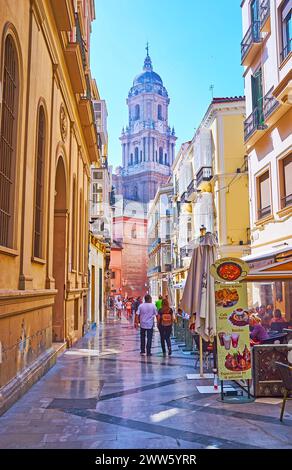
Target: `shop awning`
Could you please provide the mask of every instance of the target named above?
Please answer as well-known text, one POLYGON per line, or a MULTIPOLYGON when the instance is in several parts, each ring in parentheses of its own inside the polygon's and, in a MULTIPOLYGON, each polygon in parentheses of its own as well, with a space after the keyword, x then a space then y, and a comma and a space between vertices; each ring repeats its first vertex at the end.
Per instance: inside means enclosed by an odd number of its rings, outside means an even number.
POLYGON ((291 251, 291 254, 292 254, 292 246, 288 245, 285 247, 283 247, 275 249, 267 250, 267 251, 249 255, 242 257, 243 260, 248 263, 266 259, 269 258, 276 258, 280 255, 284 256, 289 255, 287 256, 291 255, 288 253, 287 252, 291 251))
POLYGON ((271 281, 284 280, 282 281, 292 280, 292 257, 282 261, 276 262, 263 267, 257 269, 251 270, 246 278, 246 282, 254 282, 271 281))

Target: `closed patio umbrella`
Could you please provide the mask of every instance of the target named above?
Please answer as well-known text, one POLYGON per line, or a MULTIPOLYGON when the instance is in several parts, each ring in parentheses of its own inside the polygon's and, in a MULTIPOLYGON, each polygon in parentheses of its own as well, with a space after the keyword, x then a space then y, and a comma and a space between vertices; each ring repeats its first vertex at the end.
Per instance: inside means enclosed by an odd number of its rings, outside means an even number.
MULTIPOLYGON (((195 326, 195 330, 205 341, 213 341, 216 334, 215 288, 214 283, 214 279, 210 274, 210 267, 217 260, 216 247, 216 240, 214 235, 209 232, 199 238, 199 244, 194 248, 190 266, 182 298, 180 305, 183 310, 191 315, 196 314, 195 326)), ((202 375, 202 346, 200 349, 200 370, 202 375)), ((204 229, 201 230, 202 234, 204 229)))

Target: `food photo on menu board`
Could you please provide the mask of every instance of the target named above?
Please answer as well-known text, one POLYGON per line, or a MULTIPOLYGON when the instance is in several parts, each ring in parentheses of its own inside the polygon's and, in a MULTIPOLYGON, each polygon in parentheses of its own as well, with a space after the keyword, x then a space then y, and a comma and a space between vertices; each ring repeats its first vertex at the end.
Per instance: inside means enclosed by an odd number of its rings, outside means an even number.
POLYGON ((231 285, 227 288, 222 284, 217 283, 215 287, 216 315, 217 319, 218 353, 219 378, 222 380, 235 379, 246 379, 251 378, 251 355, 249 337, 249 322, 248 311, 245 307, 246 303, 246 286, 240 283, 231 285))

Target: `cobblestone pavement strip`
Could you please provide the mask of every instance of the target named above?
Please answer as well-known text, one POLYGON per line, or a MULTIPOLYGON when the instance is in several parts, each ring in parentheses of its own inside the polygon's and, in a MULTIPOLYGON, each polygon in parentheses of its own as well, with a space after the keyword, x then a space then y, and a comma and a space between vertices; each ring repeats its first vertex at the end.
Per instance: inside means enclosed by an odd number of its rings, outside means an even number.
POLYGON ((90 332, 71 349, 67 351, 58 359, 57 364, 12 407, 0 419, 0 449, 15 449, 23 448, 38 449, 112 449, 142 448, 147 449, 252 448, 292 448, 292 403, 288 401, 283 425, 279 420, 280 402, 273 404, 257 402, 246 404, 221 404, 216 394, 199 394, 197 385, 212 385, 212 379, 187 380, 186 375, 194 371, 194 356, 184 354, 174 342, 172 357, 163 357, 160 350, 158 332, 154 333, 153 353, 152 357, 141 357, 139 353, 139 333, 124 317, 121 322, 110 317, 107 323, 90 332))

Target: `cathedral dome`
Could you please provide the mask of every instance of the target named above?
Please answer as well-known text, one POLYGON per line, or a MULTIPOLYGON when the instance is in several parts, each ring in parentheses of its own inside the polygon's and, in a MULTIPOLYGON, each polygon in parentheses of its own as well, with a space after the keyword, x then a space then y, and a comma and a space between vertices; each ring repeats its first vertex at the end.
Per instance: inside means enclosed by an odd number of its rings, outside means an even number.
POLYGON ((143 72, 136 76, 133 82, 133 85, 129 93, 129 97, 145 92, 154 92, 158 93, 163 96, 167 97, 168 95, 166 90, 163 84, 161 77, 155 72, 153 70, 152 62, 149 54, 148 43, 147 46, 147 55, 144 62, 143 72))
POLYGON ((134 78, 133 86, 139 85, 142 84, 147 84, 151 83, 152 84, 156 84, 163 85, 163 83, 161 77, 156 73, 152 70, 147 70, 143 72, 134 78))

